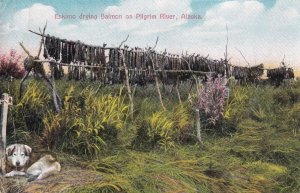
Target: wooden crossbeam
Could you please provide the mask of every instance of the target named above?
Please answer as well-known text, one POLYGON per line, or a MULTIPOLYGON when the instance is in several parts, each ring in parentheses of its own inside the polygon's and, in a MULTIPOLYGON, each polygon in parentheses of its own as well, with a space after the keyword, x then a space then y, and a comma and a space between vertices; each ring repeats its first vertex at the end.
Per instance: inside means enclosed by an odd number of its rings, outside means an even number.
MULTIPOLYGON (((110 69, 110 68, 102 66, 83 65, 81 64, 70 64, 57 62, 56 60, 34 60, 35 62, 48 63, 55 63, 64 66, 82 67, 89 68, 97 68, 106 69, 110 69)), ((157 70, 150 69, 150 72, 151 71, 160 72, 178 73, 187 73, 204 74, 215 74, 215 72, 207 72, 201 71, 183 70, 174 70, 156 69, 157 70)), ((136 69, 127 69, 130 71, 140 71, 144 72, 149 71, 149 70, 144 69, 140 69, 134 68, 136 69)), ((124 67, 119 67, 116 69, 120 70, 124 70, 124 67)))

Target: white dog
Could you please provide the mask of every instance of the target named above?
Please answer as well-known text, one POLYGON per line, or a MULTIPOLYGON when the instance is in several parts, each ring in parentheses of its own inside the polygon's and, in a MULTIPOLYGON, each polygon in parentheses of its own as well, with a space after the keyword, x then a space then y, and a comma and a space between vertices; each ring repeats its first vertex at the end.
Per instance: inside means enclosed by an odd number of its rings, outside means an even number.
POLYGON ((20 176, 25 176, 29 177, 28 181, 31 181, 37 179, 41 180, 51 175, 59 173, 61 171, 61 167, 59 163, 50 155, 46 155, 35 162, 35 161, 31 155, 32 154, 32 150, 29 146, 21 144, 15 144, 8 146, 6 149, 6 171, 9 173, 5 174, 5 177, 20 176))

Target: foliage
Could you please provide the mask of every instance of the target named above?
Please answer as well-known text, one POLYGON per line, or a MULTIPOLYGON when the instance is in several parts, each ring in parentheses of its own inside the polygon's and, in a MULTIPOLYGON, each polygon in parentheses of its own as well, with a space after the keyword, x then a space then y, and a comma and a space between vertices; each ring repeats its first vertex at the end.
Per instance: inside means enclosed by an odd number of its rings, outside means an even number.
POLYGON ((192 120, 189 109, 191 107, 189 106, 184 104, 180 104, 176 106, 175 106, 173 110, 172 119, 174 122, 174 127, 175 131, 174 140, 179 141, 177 142, 182 142, 188 139, 192 134, 192 120))
POLYGON ((7 78, 11 76, 15 78, 20 78, 24 76, 25 71, 23 67, 21 67, 20 62, 21 56, 17 54, 15 50, 9 50, 11 51, 7 54, 0 55, 0 76, 7 78))
POLYGON ((243 119, 245 114, 243 113, 245 108, 246 108, 247 102, 249 99, 249 95, 247 89, 243 87, 233 87, 231 90, 230 95, 226 101, 226 106, 224 112, 224 116, 225 120, 230 120, 236 122, 236 123, 242 120, 243 119))
POLYGON ((226 83, 220 75, 216 78, 214 80, 212 76, 208 76, 207 82, 204 88, 199 92, 195 102, 195 106, 206 114, 208 121, 213 124, 216 124, 223 116, 227 94, 226 89, 226 83))
MULTIPOLYGON (((228 124, 235 129, 230 135, 211 135, 203 133, 204 142, 200 146, 190 142, 182 143, 184 136, 194 136, 193 112, 190 106, 186 104, 183 97, 183 104, 178 104, 178 99, 170 97, 166 103, 167 111, 161 110, 155 91, 155 87, 137 88, 135 98, 135 106, 134 119, 127 119, 128 110, 126 92, 117 86, 100 86, 94 82, 87 82, 66 81, 57 81, 58 92, 63 94, 63 109, 61 113, 57 114, 52 111, 53 107, 47 89, 41 84, 36 81, 30 81, 22 100, 15 99, 9 119, 8 131, 12 131, 12 119, 17 127, 18 142, 33 144, 37 138, 45 146, 57 153, 65 171, 81 167, 93 180, 83 180, 81 184, 76 181, 65 189, 66 192, 217 192, 288 192, 295 193, 300 191, 300 168, 299 164, 300 154, 299 125, 299 99, 297 94, 300 89, 300 83, 291 84, 287 87, 275 87, 263 85, 230 86, 230 96, 225 100, 223 118, 218 120, 215 127, 224 127, 228 124), (136 149, 133 142, 138 138, 143 147, 136 149), (92 178, 94 174, 101 177, 92 178), (74 157, 75 162, 69 158, 74 157), (77 162, 83 160, 81 164, 77 162)), ((12 81, 10 88, 12 93, 17 92, 17 88, 12 81)), ((7 90, 7 82, 0 83, 1 90, 7 90)))
POLYGON ((142 119, 138 121, 138 123, 140 128, 137 132, 137 137, 134 141, 135 145, 137 145, 136 143, 144 143, 138 145, 146 146, 148 150, 150 146, 151 147, 158 146, 166 151, 171 148, 175 146, 176 142, 184 142, 191 134, 191 120, 187 105, 181 104, 175 106, 172 111, 158 110, 160 111, 153 112, 150 116, 142 110, 150 103, 143 101, 144 106, 142 108, 140 113, 144 115, 138 119, 142 119))
POLYGON ((274 101, 279 104, 283 106, 290 105, 292 105, 296 103, 300 100, 300 89, 296 87, 298 85, 294 85, 290 87, 286 87, 278 88, 274 91, 273 96, 274 101))
POLYGON ((51 111, 48 111, 46 115, 44 116, 43 121, 43 126, 44 126, 43 130, 41 134, 41 139, 42 143, 46 145, 49 150, 54 148, 54 144, 55 145, 57 140, 60 136, 62 134, 60 129, 63 119, 64 118, 60 115, 62 114, 55 114, 51 111))
POLYGON ((77 154, 92 155, 97 155, 101 150, 103 145, 106 145, 109 140, 107 138, 112 130, 118 130, 122 129, 124 120, 126 117, 128 106, 124 104, 124 98, 121 93, 117 96, 107 95, 97 96, 96 92, 92 88, 88 87, 81 92, 79 101, 74 100, 72 93, 75 88, 71 86, 67 91, 64 99, 65 110, 62 111, 63 122, 68 123, 64 128, 64 142, 62 145, 62 149, 73 152, 77 154))
POLYGON ((300 133, 300 103, 296 103, 298 104, 295 104, 289 112, 288 114, 290 121, 289 123, 292 127, 292 131, 295 136, 299 135, 300 133))
POLYGON ((40 133, 43 127, 42 124, 42 120, 45 113, 47 112, 50 105, 50 97, 47 92, 43 84, 33 80, 34 81, 30 81, 25 92, 20 100, 16 103, 14 115, 16 116, 17 121, 19 121, 18 126, 20 122, 21 123, 20 127, 24 128, 30 131, 33 131, 37 133, 40 133))
POLYGON ((174 147, 174 143, 172 139, 172 135, 174 134, 174 122, 166 111, 159 111, 155 113, 154 113, 148 118, 147 122, 148 130, 148 134, 153 142, 156 143, 157 140, 160 146, 163 147, 165 151, 171 147, 174 147))

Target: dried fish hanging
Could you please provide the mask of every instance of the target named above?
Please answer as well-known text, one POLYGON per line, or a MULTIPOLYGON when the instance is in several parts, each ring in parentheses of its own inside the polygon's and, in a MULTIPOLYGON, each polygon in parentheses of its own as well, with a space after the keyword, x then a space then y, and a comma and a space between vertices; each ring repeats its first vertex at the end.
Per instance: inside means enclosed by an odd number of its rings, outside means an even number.
MULTIPOLYGON (((76 45, 74 42, 69 42, 69 47, 68 62, 69 64, 73 64, 75 63, 75 59, 76 45)), ((70 71, 72 72, 71 76, 74 76, 72 75, 73 73, 73 68, 74 68, 73 66, 69 66, 68 69, 69 73, 70 71)))
POLYGON ((50 57, 54 58, 55 52, 56 51, 55 48, 57 45, 55 45, 56 41, 56 38, 54 36, 50 36, 49 33, 46 37, 45 43, 46 47, 44 47, 44 57, 46 58, 50 57), (47 53, 48 52, 49 55, 48 56, 46 55, 47 53), (46 50, 47 47, 47 51, 46 50))
POLYGON ((148 67, 148 71, 146 79, 146 82, 150 84, 153 84, 155 80, 155 76, 154 78, 155 73, 153 67, 153 66, 150 59, 148 59, 150 58, 146 56, 146 64, 148 67))
MULTIPOLYGON (((57 61, 61 60, 60 59, 60 39, 53 37, 52 37, 49 45, 51 49, 51 54, 49 54, 51 57, 57 61)), ((55 79, 59 79, 60 78, 60 74, 59 70, 57 66, 57 64, 53 64, 54 66, 54 72, 53 74, 55 79)))
POLYGON ((133 65, 134 59, 133 61, 134 56, 134 52, 133 49, 129 50, 127 48, 127 58, 128 66, 127 64, 128 72, 129 72, 128 75, 130 83, 134 84, 134 77, 136 73, 136 70, 138 69, 134 68, 134 63, 133 65))
POLYGON ((68 46, 67 42, 63 41, 62 46, 62 53, 61 51, 62 55, 62 59, 61 62, 64 63, 68 63, 68 46))
POLYGON ((86 55, 85 64, 90 65, 91 63, 91 47, 90 46, 86 46, 86 55))
POLYGON ((133 49, 129 50, 128 49, 127 47, 126 51, 127 49, 127 57, 126 61, 127 61, 128 74, 129 80, 131 84, 134 84, 134 75, 135 77, 136 70, 134 66, 134 54, 133 49))
POLYGON ((53 45, 54 37, 52 36, 53 37, 49 37, 49 44, 47 48, 48 48, 48 51, 49 57, 53 57, 54 50, 53 46, 55 45, 53 45))
POLYGON ((93 73, 93 69, 95 69, 92 67, 96 66, 95 61, 95 56, 96 58, 95 54, 96 48, 95 47, 91 47, 91 51, 90 55, 91 53, 90 57, 91 65, 90 63, 91 67, 89 70, 90 70, 90 78, 92 81, 94 77, 93 73))
POLYGON ((146 55, 144 51, 142 54, 142 61, 143 65, 142 76, 141 85, 144 86, 147 84, 147 80, 146 80, 148 68, 147 70, 147 64, 146 55))
POLYGON ((123 63, 122 63, 124 59, 125 58, 121 57, 121 53, 119 52, 123 52, 123 56, 124 54, 124 50, 115 49, 116 54, 115 52, 115 54, 117 58, 117 60, 113 75, 113 84, 118 84, 122 81, 120 80, 121 72, 121 68, 120 70, 121 66, 123 69, 123 63))
POLYGON ((113 62, 114 58, 113 49, 109 49, 109 60, 106 66, 104 67, 106 67, 105 70, 105 77, 106 75, 104 83, 107 84, 109 83, 110 77, 109 78, 110 74, 111 69, 109 69, 113 66, 114 60, 113 62))
POLYGON ((165 57, 160 59, 156 57, 158 59, 157 66, 157 67, 159 71, 159 74, 158 72, 161 81, 164 83, 165 82, 167 82, 168 76, 167 72, 164 70, 171 70, 172 63, 172 59, 171 54, 167 54, 165 57))
POLYGON ((130 51, 129 53, 128 48, 126 45, 123 51, 122 49, 123 55, 120 66, 119 67, 119 83, 122 83, 125 79, 126 81, 125 69, 123 63, 123 62, 126 63, 126 64, 128 71, 129 81, 131 84, 131 79, 130 77, 132 72, 130 70, 130 63, 128 63, 129 59, 129 57, 130 51))
POLYGON ((84 51, 85 60, 81 63, 80 70, 80 75, 79 79, 86 80, 87 76, 86 78, 86 72, 87 70, 85 66, 87 65, 91 65, 91 47, 87 45, 85 45, 85 50, 84 48, 85 52, 84 51))
MULTIPOLYGON (((45 38, 44 54, 42 55, 46 58, 51 57, 58 61, 60 57, 60 40, 54 37, 50 37, 48 34, 45 38), (49 55, 46 54, 48 53, 49 55)), ((59 78, 59 73, 58 69, 56 65, 54 65, 54 76, 56 79, 59 78)))
POLYGON ((85 46, 84 49, 84 56, 85 56, 84 60, 82 64, 83 66, 80 66, 80 79, 81 79, 85 80, 86 78, 86 68, 84 66, 89 65, 91 61, 91 47, 87 45, 83 45, 85 46))
POLYGON ((142 61, 141 60, 142 55, 141 54, 139 50, 138 52, 138 48, 137 50, 136 48, 135 55, 134 57, 136 58, 136 64, 135 68, 134 68, 130 71, 130 75, 129 75, 131 83, 134 84, 141 85, 143 84, 141 72, 142 61))
POLYGON ((75 52, 74 43, 72 42, 68 42, 68 52, 67 63, 70 64, 73 62, 74 62, 74 58, 75 52))
POLYGON ((138 80, 137 81, 139 85, 145 85, 144 80, 144 75, 143 73, 145 64, 144 63, 144 54, 143 50, 140 50, 139 53, 139 64, 140 62, 139 67, 137 73, 138 80))
MULTIPOLYGON (((100 47, 87 46, 79 42, 66 41, 49 35, 45 37, 45 49, 48 49, 49 56, 58 61, 68 64, 77 63, 77 67, 71 66, 68 67, 69 75, 69 79, 74 78, 78 80, 86 78, 85 69, 89 68, 84 65, 91 66, 91 80, 100 79, 105 82, 109 82, 112 84, 119 83, 124 79, 123 72, 123 62, 118 49, 110 49, 109 51, 108 64, 106 61, 105 50, 100 47), (100 68, 96 68, 98 65, 103 66, 104 71, 100 68)), ((174 83, 174 80, 185 80, 189 79, 192 73, 188 71, 216 72, 216 74, 225 74, 225 69, 224 60, 211 60, 206 57, 190 55, 183 55, 166 54, 166 50, 162 55, 152 51, 149 53, 153 60, 154 67, 157 71, 163 81, 167 83, 172 82, 174 83)), ((129 73, 128 74, 131 82, 136 82, 140 85, 144 85, 145 82, 150 83, 153 79, 154 70, 152 65, 147 58, 144 51, 137 47, 130 50, 125 46, 123 52, 124 56, 123 60, 127 65, 129 69, 129 73)), ((248 81, 257 78, 262 71, 261 69, 252 68, 243 70, 232 67, 231 71, 238 77, 242 77, 248 81)), ((63 71, 62 66, 58 65, 60 73, 63 71)), ((63 75, 62 72, 58 77, 63 75)))
MULTIPOLYGON (((93 50, 93 56, 92 60, 93 64, 92 64, 94 67, 99 66, 100 62, 100 56, 99 47, 94 47, 93 50)), ((92 68, 91 71, 91 80, 96 80, 97 78, 97 74, 100 69, 98 68, 92 68)))
POLYGON ((78 42, 72 42, 71 47, 72 59, 73 65, 71 66, 68 67, 68 77, 69 81, 71 79, 75 79, 75 67, 73 66, 74 64, 78 63, 78 62, 80 59, 80 51, 81 47, 80 45, 80 41, 76 41, 78 42))
POLYGON ((130 62, 131 66, 130 64, 130 69, 132 69, 131 77, 130 78, 131 82, 135 81, 133 80, 136 75, 137 70, 136 63, 136 53, 137 55, 136 51, 136 47, 135 49, 131 49, 131 53, 130 60, 131 60, 130 62))
POLYGON ((132 73, 131 74, 130 78, 132 83, 135 84, 139 84, 139 69, 140 71, 139 56, 140 58, 138 49, 136 46, 134 53, 134 69, 132 73))
POLYGON ((116 50, 114 49, 110 49, 109 52, 109 62, 106 69, 107 70, 106 74, 107 74, 106 82, 109 84, 112 84, 113 80, 114 69, 115 69, 117 63, 116 50))
POLYGON ((80 44, 80 59, 78 63, 79 64, 78 68, 76 65, 75 70, 75 79, 77 80, 81 80, 83 77, 83 72, 82 68, 83 69, 82 65, 84 65, 86 61, 87 54, 86 51, 87 53, 86 49, 87 49, 85 44, 80 44))
POLYGON ((114 57, 113 61, 114 61, 113 65, 111 69, 111 84, 114 84, 116 80, 116 74, 118 70, 117 69, 119 64, 119 60, 120 60, 119 54, 117 49, 114 49, 113 54, 113 59, 114 57))
POLYGON ((105 48, 105 43, 103 47, 104 48, 99 48, 100 54, 100 61, 99 63, 101 67, 98 72, 99 72, 99 77, 101 77, 102 82, 104 82, 106 78, 106 72, 105 74, 106 66, 108 65, 106 61, 105 51, 104 46, 105 48), (105 68, 102 68, 103 67, 105 68))

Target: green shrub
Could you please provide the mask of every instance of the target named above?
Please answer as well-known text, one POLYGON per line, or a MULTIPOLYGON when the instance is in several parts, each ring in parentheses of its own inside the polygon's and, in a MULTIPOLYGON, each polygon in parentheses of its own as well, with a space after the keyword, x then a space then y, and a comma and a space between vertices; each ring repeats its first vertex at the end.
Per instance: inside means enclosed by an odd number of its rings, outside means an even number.
POLYGON ((298 102, 300 98, 300 90, 297 88, 292 87, 288 88, 282 88, 276 89, 273 95, 273 100, 274 98, 275 102, 283 106, 290 105, 294 104, 298 102))
POLYGON ((43 127, 42 120, 44 115, 48 110, 51 106, 50 97, 46 90, 47 90, 44 86, 44 85, 34 80, 33 80, 31 81, 30 81, 25 92, 22 97, 15 106, 14 113, 16 122, 18 122, 17 127, 28 130, 28 131, 32 131, 38 134, 42 131, 43 127))
POLYGON ((247 114, 246 115, 245 110, 247 107, 249 99, 249 94, 247 88, 243 87, 236 87, 238 86, 231 88, 230 93, 230 95, 227 100, 226 103, 224 114, 224 119, 235 124, 237 124, 242 120, 244 119, 247 114))
POLYGON ((174 142, 172 138, 172 137, 174 133, 174 123, 167 111, 159 111, 157 112, 152 114, 146 121, 147 122, 148 134, 150 138, 154 143, 158 143, 160 147, 162 147, 165 151, 171 147, 174 147, 174 142))
POLYGON ((175 131, 174 136, 174 140, 178 142, 184 142, 191 138, 192 134, 193 134, 192 129, 192 124, 193 120, 191 117, 189 108, 192 108, 189 106, 184 104, 180 104, 174 107, 176 108, 173 109, 172 118, 173 122, 174 120, 174 127, 175 131))
POLYGON ((71 152, 77 154, 92 155, 97 156, 105 144, 110 143, 114 143, 110 140, 117 140, 117 136, 110 138, 111 129, 116 131, 122 129, 124 121, 126 118, 128 107, 124 102, 124 97, 120 95, 115 96, 109 95, 102 95, 98 96, 95 91, 89 87, 83 90, 79 96, 74 96, 74 86, 70 86, 66 91, 64 98, 64 108, 59 114, 55 115, 51 113, 46 114, 43 120, 45 126, 42 134, 43 142, 50 148, 57 146, 64 151, 71 152))
POLYGON ((300 103, 298 103, 294 105, 290 110, 288 114, 289 119, 290 121, 289 123, 291 127, 292 133, 296 136, 300 134, 300 103))

